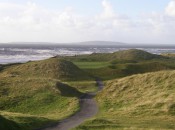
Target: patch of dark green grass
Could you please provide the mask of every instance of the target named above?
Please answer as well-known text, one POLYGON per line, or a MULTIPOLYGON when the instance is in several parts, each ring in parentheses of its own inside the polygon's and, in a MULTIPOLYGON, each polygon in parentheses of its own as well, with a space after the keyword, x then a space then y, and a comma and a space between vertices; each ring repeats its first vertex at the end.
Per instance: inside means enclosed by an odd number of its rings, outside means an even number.
POLYGON ((3 130, 22 130, 22 129, 19 124, 18 124, 15 122, 11 120, 7 119, 0 115, 0 129, 3 130))

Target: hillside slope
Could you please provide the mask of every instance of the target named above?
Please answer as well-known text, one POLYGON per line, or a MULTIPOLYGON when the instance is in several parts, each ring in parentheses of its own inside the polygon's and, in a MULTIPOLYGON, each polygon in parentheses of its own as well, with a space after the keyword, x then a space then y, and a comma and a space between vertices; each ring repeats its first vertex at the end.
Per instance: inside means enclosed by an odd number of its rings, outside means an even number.
POLYGON ((11 118, 19 124, 24 130, 38 127, 48 122, 58 120, 69 116, 79 109, 78 97, 82 95, 82 93, 78 91, 74 88, 66 84, 62 83, 62 81, 77 80, 75 81, 93 79, 90 77, 71 62, 60 59, 54 58, 50 58, 50 59, 39 61, 30 62, 21 64, 6 66, 1 70, 0 75, 0 115, 2 115, 6 118, 5 112, 11 112, 7 117, 11 119, 11 118), (19 115, 14 117, 12 113, 17 113, 23 114, 22 119, 19 115))
POLYGON ((113 108, 116 113, 120 113, 121 111, 126 114, 143 115, 170 115, 175 116, 175 71, 162 71, 160 72, 150 73, 135 75, 128 77, 120 79, 109 81, 103 91, 97 96, 97 100, 101 103, 104 104, 103 99, 110 102, 111 106, 115 106, 118 108, 113 108))
POLYGON ((14 65, 3 71, 2 71, 1 75, 5 75, 11 77, 19 77, 17 76, 26 77, 35 77, 50 78, 62 80, 86 80, 90 78, 90 77, 76 66, 71 62, 62 59, 56 58, 52 58, 48 59, 39 61, 29 62, 24 64, 18 65, 14 65))
POLYGON ((112 80, 106 83, 105 88, 98 94, 96 98, 98 103, 100 107, 100 111, 96 118, 87 122, 83 125, 77 128, 76 130, 81 130, 85 129, 92 130, 98 129, 99 130, 119 130, 123 129, 140 130, 170 130, 168 129, 174 130, 175 128, 175 81, 175 71, 161 71, 159 72, 141 74, 135 75, 120 79, 112 80))

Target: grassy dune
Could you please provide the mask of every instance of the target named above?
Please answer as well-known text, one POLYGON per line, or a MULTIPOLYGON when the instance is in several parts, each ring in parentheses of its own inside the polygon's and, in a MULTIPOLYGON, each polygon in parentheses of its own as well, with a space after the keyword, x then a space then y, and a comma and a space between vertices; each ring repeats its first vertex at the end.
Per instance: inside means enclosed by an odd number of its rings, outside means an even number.
POLYGON ((98 53, 94 53, 90 55, 84 55, 68 57, 63 57, 66 59, 71 61, 79 67, 90 75, 94 77, 98 77, 104 80, 109 80, 111 79, 125 77, 134 74, 149 72, 159 71, 162 70, 166 70, 175 69, 175 60, 172 58, 165 56, 152 54, 145 51, 134 49, 129 49, 131 50, 117 51, 119 52, 109 53, 101 53, 103 54, 98 53))
POLYGON ((112 53, 95 53, 88 55, 81 55, 69 57, 66 57, 66 59, 68 59, 72 61, 79 61, 84 62, 82 61, 86 62, 89 61, 93 62, 91 61, 101 62, 118 61, 125 61, 129 62, 140 61, 147 60, 158 59, 162 58, 160 59, 167 59, 166 55, 164 58, 164 56, 152 54, 142 50, 134 49, 128 49, 130 50, 125 50, 119 51, 112 53))
MULTIPOLYGON (((55 121, 69 116, 79 109, 78 97, 83 94, 76 89, 64 83, 69 83, 74 81, 81 82, 91 80, 93 79, 85 73, 72 63, 71 62, 56 58, 51 58, 49 59, 40 61, 30 62, 22 64, 16 64, 12 65, 4 66, 0 73, 0 115, 2 115, 6 118, 15 121, 23 130, 28 129, 35 128, 47 123, 55 121)), ((74 87, 78 87, 75 84, 74 87)))
POLYGON ((2 75, 10 77, 16 77, 18 76, 26 78, 28 77, 32 77, 32 78, 36 77, 58 79, 63 81, 64 80, 85 80, 89 80, 90 78, 90 77, 75 65, 71 62, 62 59, 54 58, 50 58, 50 59, 38 61, 30 62, 23 64, 18 65, 7 66, 8 69, 2 70, 2 75))
POLYGON ((175 129, 175 79, 175 71, 161 71, 159 72, 141 74, 130 76, 125 78, 108 81, 105 86, 104 90, 98 94, 96 98, 98 103, 99 103, 100 111, 97 116, 93 119, 88 121, 84 124, 75 129, 78 130, 115 130, 120 129, 120 130, 124 129, 139 130, 167 130, 171 129, 171 130, 175 129))

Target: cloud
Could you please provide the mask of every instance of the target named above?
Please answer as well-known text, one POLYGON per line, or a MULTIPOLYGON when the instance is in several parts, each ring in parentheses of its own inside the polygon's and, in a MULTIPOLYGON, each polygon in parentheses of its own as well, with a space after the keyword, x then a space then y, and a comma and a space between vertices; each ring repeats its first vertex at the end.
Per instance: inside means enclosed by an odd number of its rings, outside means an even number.
POLYGON ((107 0, 103 0, 101 4, 103 8, 102 12, 93 16, 86 16, 76 13, 72 7, 68 7, 63 10, 64 11, 48 9, 38 5, 33 2, 29 2, 25 4, 16 4, 8 2, 4 3, 0 2, 0 33, 1 37, 0 42, 23 41, 31 41, 62 42, 70 42, 92 40, 105 40, 129 42, 158 42, 175 41, 174 36, 171 35, 175 33, 175 28, 174 5, 175 1, 173 0, 165 7, 165 11, 163 14, 155 12, 147 15, 142 15, 142 17, 132 18, 129 16, 115 12, 111 3, 107 0))
POLYGON ((169 2, 168 6, 165 8, 165 11, 167 15, 175 17, 175 0, 171 0, 173 1, 169 2))
POLYGON ((0 33, 5 36, 0 40, 5 41, 13 40, 11 41, 24 41, 28 40, 33 41, 53 41, 57 42, 61 41, 61 42, 92 40, 100 39, 102 37, 106 38, 113 33, 113 27, 119 26, 120 21, 118 17, 114 12, 111 4, 105 0, 101 3, 104 9, 102 13, 89 17, 82 16, 75 13, 73 9, 69 7, 62 11, 56 10, 51 10, 43 8, 39 6, 34 3, 29 2, 24 5, 20 5, 11 3, 0 3, 0 7, 3 6, 2 12, 11 8, 15 13, 9 12, 11 13, 5 12, 0 15, 0 29, 1 29, 0 33))
POLYGON ((115 17, 116 14, 114 13, 113 8, 110 2, 106 0, 103 0, 102 3, 103 8, 104 10, 102 14, 102 17, 105 18, 111 18, 115 17))

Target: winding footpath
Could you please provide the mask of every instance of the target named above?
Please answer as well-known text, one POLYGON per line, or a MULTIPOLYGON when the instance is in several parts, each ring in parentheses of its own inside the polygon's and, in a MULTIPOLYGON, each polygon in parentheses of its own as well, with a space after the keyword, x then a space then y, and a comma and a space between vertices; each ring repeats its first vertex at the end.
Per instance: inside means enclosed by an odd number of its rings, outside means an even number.
POLYGON ((87 93, 80 98, 79 100, 80 106, 80 110, 74 114, 74 115, 63 120, 58 122, 57 124, 50 126, 49 126, 46 128, 38 129, 41 130, 70 130, 70 129, 75 127, 79 125, 85 121, 87 119, 92 117, 97 114, 98 110, 98 107, 95 100, 93 98, 96 94, 99 91, 102 90, 103 86, 103 82, 99 80, 96 80, 96 82, 98 86, 98 90, 97 92, 91 93, 87 93))

